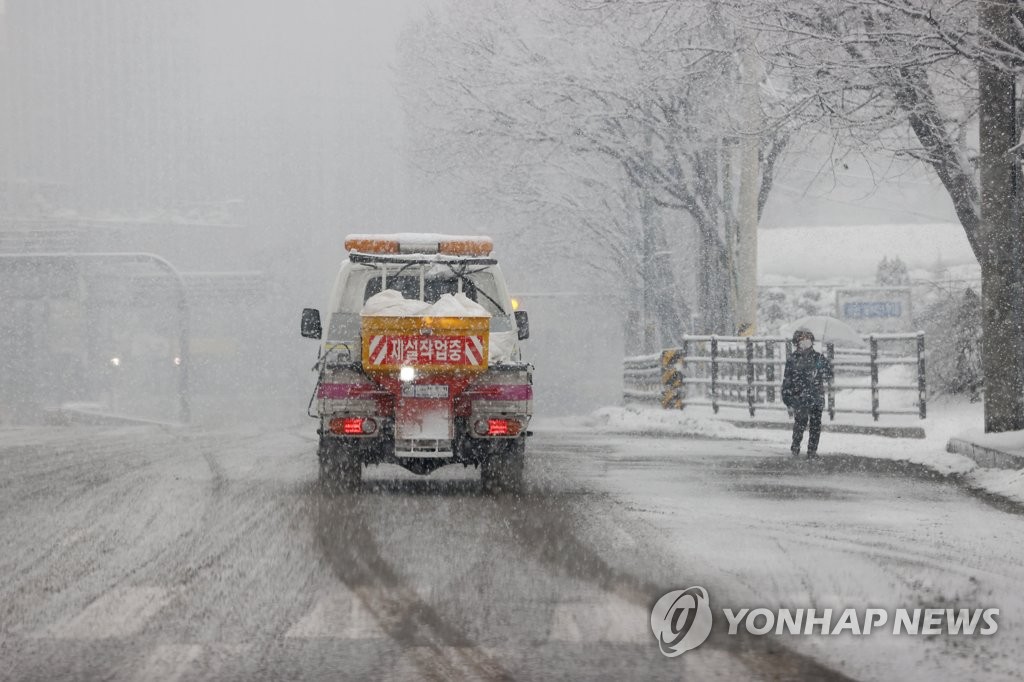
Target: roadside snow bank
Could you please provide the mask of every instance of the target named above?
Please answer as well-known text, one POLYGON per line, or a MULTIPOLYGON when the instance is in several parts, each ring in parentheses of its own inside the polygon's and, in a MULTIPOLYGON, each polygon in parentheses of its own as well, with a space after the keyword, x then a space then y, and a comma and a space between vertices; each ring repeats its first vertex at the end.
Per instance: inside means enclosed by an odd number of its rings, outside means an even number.
MULTIPOLYGON (((823 433, 820 448, 821 456, 842 455, 907 462, 924 466, 944 476, 962 476, 967 485, 1024 506, 1024 470, 992 469, 981 467, 968 457, 946 451, 946 445, 951 437, 958 437, 987 447, 1024 455, 1024 432, 986 434, 974 427, 982 422, 982 404, 960 401, 938 400, 930 406, 925 439, 898 439, 866 435, 823 433)), ((670 435, 758 441, 777 446, 779 450, 787 450, 791 439, 789 430, 741 428, 696 410, 674 411, 648 407, 630 406, 602 408, 581 419, 581 425, 601 432, 636 435, 670 435)))
MULTIPOLYGON (((841 433, 821 433, 820 456, 842 455, 923 465, 944 476, 965 475, 980 469, 974 461, 967 457, 946 452, 946 443, 951 435, 980 419, 980 405, 956 402, 935 405, 923 439, 890 437, 841 433)), ((610 433, 692 436, 753 440, 773 444, 772 451, 788 452, 792 437, 789 429, 740 428, 709 415, 703 415, 694 410, 676 411, 631 406, 624 408, 604 408, 583 419, 587 427, 610 433)), ((979 483, 986 491, 1003 496, 1007 494, 987 487, 979 483)), ((994 475, 983 479, 988 482, 1000 479, 994 475)))
POLYGON ((1024 470, 987 469, 979 467, 970 473, 967 479, 968 483, 977 488, 1013 501, 1018 504, 1024 505, 1024 470))
POLYGON ((639 407, 629 406, 601 408, 583 419, 585 425, 591 427, 598 431, 613 433, 692 436, 739 439, 751 439, 751 433, 720 420, 699 418, 682 412, 639 407))

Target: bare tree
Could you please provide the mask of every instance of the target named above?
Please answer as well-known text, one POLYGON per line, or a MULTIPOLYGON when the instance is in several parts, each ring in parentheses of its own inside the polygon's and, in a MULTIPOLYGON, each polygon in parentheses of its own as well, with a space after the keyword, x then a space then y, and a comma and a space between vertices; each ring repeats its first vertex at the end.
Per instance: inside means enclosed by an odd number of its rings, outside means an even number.
MULTIPOLYGON (((722 37, 721 21, 702 3, 597 3, 566 0, 546 4, 543 12, 517 0, 489 0, 485 2, 453 2, 444 17, 432 16, 411 28, 403 42, 404 87, 421 154, 435 170, 455 174, 515 201, 524 187, 506 182, 527 169, 529 195, 542 204, 554 200, 565 208, 565 197, 588 197, 586 182, 635 188, 637 216, 622 223, 640 226, 642 247, 638 255, 646 297, 673 290, 668 264, 655 262, 659 242, 678 242, 687 232, 695 233, 698 304, 703 330, 714 332, 732 331, 732 257, 729 236, 736 223, 732 158, 737 139, 762 132, 746 130, 730 115, 736 100, 737 48, 724 41, 708 42, 712 31, 722 37)), ((774 134, 763 167, 772 170, 787 135, 774 134)), ((770 179, 761 183, 762 206, 771 188, 770 179)), ((686 322, 669 322, 679 334, 686 322)), ((669 306, 679 315, 684 306, 669 306)))

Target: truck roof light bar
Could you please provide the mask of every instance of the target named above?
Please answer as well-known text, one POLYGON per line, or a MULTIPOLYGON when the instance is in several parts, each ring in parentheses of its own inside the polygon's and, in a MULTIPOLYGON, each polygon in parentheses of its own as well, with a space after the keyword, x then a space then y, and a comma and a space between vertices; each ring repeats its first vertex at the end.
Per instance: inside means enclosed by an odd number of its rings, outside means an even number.
POLYGON ((466 265, 482 265, 487 266, 496 265, 498 261, 494 258, 484 257, 475 257, 453 256, 445 254, 428 254, 408 255, 367 253, 354 251, 349 254, 349 260, 354 263, 367 264, 377 264, 386 263, 402 265, 407 264, 424 264, 448 262, 455 262, 466 265))
POLYGON ((432 234, 356 235, 348 235, 345 241, 345 249, 350 252, 356 252, 368 254, 438 254, 454 256, 482 257, 489 256, 493 250, 493 241, 488 237, 464 237, 448 235, 432 234))

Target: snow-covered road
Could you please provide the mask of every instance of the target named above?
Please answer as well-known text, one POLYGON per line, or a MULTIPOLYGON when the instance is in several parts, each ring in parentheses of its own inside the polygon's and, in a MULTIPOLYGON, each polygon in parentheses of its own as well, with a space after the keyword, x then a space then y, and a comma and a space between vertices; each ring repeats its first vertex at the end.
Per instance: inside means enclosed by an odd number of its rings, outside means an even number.
POLYGON ((258 431, 171 431, 154 428, 7 429, 0 433, 0 679, 416 679, 479 678, 736 679, 1016 679, 1021 640, 1022 516, 989 506, 951 484, 906 472, 850 470, 839 461, 807 466, 753 442, 626 438, 585 432, 539 431, 528 451, 528 489, 523 497, 484 495, 474 471, 451 468, 424 480, 387 466, 369 470, 362 492, 325 496, 315 484, 315 446, 306 429, 261 427, 258 431), (674 660, 661 657, 649 626, 649 608, 665 591, 692 585, 706 586, 715 607, 992 605, 1002 608, 999 633, 992 637, 728 637, 721 621, 706 644, 674 660))
POLYGON ((1000 608, 999 632, 993 636, 895 636, 883 631, 867 636, 780 636, 776 640, 859 679, 990 679, 1019 680, 1024 659, 1024 519, 1019 508, 975 496, 961 486, 918 465, 860 457, 826 456, 817 461, 790 458, 785 447, 752 441, 648 438, 592 434, 582 430, 545 440, 546 447, 564 451, 565 470, 590 489, 610 492, 623 517, 644 522, 648 537, 673 557, 687 583, 706 586, 722 605, 734 608, 870 608, 1000 608), (599 452, 597 469, 576 464, 599 452))

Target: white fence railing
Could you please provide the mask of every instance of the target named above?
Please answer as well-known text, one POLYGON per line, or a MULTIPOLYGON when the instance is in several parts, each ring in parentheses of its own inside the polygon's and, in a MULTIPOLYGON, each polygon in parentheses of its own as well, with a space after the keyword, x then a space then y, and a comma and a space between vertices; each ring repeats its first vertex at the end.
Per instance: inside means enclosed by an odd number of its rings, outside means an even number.
MULTIPOLYGON (((684 336, 681 346, 649 355, 625 358, 623 363, 624 397, 625 402, 659 403, 666 409, 682 409, 688 405, 709 405, 717 413, 720 407, 744 407, 754 416, 757 410, 787 410, 781 400, 781 386, 786 360, 793 351, 791 339, 775 337, 684 336)), ((832 421, 837 413, 870 413, 876 422, 881 414, 914 414, 924 419, 927 413, 927 390, 925 372, 924 332, 900 334, 878 334, 866 336, 868 349, 835 348, 831 343, 825 344, 825 354, 833 364, 835 377, 826 387, 826 408, 832 421), (879 378, 880 369, 906 365, 917 380, 908 382, 890 381, 882 383, 879 378), (837 404, 837 391, 870 391, 870 407, 837 404), (917 395, 913 409, 902 405, 883 409, 881 396, 916 390, 917 395)))

